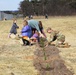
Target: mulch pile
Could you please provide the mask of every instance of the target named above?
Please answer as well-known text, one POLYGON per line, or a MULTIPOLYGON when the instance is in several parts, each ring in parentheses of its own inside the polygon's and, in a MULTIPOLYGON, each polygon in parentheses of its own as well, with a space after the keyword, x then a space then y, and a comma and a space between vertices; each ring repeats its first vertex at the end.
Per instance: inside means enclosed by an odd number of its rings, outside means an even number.
POLYGON ((35 68, 39 71, 39 75, 73 75, 73 73, 69 70, 67 68, 64 63, 66 63, 60 58, 59 53, 58 47, 57 49, 55 46, 54 46, 47 46, 43 48, 39 47, 38 47, 34 53, 36 57, 34 60, 34 64, 35 68))

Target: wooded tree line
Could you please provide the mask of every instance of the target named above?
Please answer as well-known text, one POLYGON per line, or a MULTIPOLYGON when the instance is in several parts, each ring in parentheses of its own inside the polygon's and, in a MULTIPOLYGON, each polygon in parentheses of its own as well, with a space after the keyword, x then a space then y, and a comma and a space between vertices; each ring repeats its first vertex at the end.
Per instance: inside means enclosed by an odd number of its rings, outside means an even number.
POLYGON ((25 0, 20 3, 20 8, 19 9, 24 16, 33 15, 46 15, 44 14, 53 15, 76 15, 76 0, 34 0, 28 1, 30 0, 25 0))

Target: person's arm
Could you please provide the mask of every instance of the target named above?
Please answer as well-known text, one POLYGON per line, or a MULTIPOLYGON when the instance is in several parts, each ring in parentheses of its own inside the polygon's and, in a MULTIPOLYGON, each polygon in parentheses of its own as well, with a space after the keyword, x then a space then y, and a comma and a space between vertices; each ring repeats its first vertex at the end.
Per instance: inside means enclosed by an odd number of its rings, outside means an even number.
POLYGON ((42 30, 42 34, 43 34, 46 39, 47 37, 45 33, 44 30, 42 30))
POLYGON ((18 27, 16 23, 14 23, 14 27, 17 28, 19 28, 19 25, 18 27))
POLYGON ((40 37, 44 37, 39 28, 39 25, 37 25, 36 28, 38 31, 40 35, 40 37))
POLYGON ((53 42, 54 37, 52 33, 50 36, 50 42, 53 42))

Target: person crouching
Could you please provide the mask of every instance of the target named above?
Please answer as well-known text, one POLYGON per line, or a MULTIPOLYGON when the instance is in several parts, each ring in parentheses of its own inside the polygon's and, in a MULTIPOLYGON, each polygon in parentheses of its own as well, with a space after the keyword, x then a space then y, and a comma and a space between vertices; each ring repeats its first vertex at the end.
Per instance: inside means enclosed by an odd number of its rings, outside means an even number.
POLYGON ((59 33, 59 31, 56 31, 50 28, 48 28, 47 31, 47 33, 50 33, 50 43, 55 42, 53 41, 57 40, 56 45, 56 46, 60 45, 64 45, 65 39, 65 35, 59 33))
POLYGON ((29 26, 27 21, 25 19, 23 22, 23 27, 21 32, 23 44, 23 46, 28 45, 30 44, 29 39, 30 41, 29 37, 30 39, 32 35, 32 31, 30 26, 29 26))

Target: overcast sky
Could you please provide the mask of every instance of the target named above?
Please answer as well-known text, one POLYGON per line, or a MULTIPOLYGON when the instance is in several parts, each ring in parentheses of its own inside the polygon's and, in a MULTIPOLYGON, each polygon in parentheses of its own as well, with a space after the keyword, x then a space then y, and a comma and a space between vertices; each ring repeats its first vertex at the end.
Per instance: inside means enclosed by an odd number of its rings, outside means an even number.
POLYGON ((20 2, 24 0, 0 0, 0 11, 11 10, 17 10, 19 7, 20 2))

